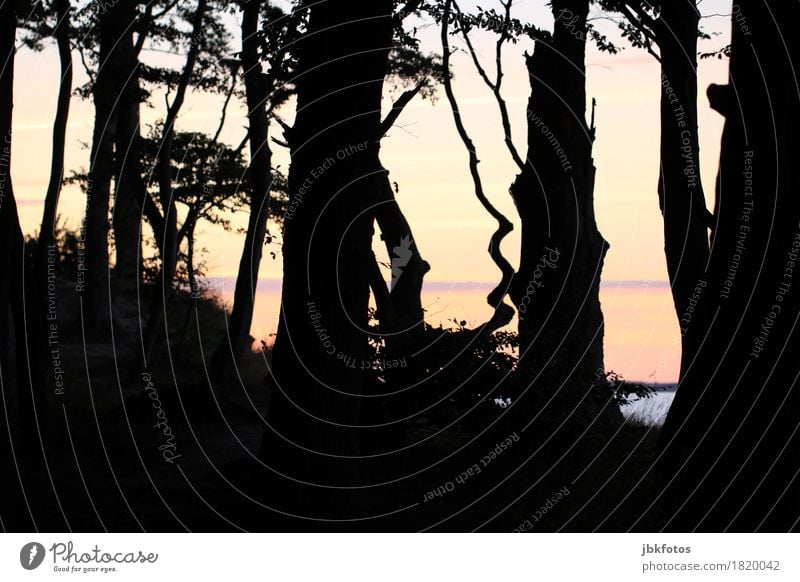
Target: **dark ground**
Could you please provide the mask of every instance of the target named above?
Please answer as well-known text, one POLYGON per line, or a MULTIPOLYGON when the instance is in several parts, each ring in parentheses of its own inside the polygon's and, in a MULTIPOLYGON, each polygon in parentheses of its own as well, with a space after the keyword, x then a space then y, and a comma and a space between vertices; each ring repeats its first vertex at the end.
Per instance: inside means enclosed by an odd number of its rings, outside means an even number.
MULTIPOLYGON (((139 314, 135 302, 115 304, 115 333, 111 341, 84 343, 76 332, 64 333, 59 344, 65 371, 64 395, 51 394, 42 436, 46 460, 24 482, 38 530, 55 531, 355 531, 617 531, 654 529, 651 463, 655 453, 657 429, 624 422, 612 423, 550 416, 529 424, 531 415, 514 406, 502 409, 490 403, 454 398, 403 425, 402 433, 389 443, 373 442, 375 453, 396 449, 359 465, 361 487, 351 492, 294 482, 278 474, 303 467, 301 455, 271 461, 270 452, 285 449, 267 427, 266 460, 259 459, 268 404, 268 352, 253 353, 242 362, 238 386, 219 393, 211 390, 205 362, 223 333, 224 311, 211 299, 196 303, 198 318, 186 319, 189 302, 186 297, 177 299, 170 310, 173 349, 159 348, 150 368, 152 386, 135 370, 134 349, 139 314), (498 444, 515 435, 501 453, 485 461, 498 444), (152 396, 156 395, 163 414, 159 420, 152 396), (166 425, 175 437, 170 441, 163 432, 166 425)), ((3 524, 8 530, 31 529, 32 525, 3 524)), ((62 301, 60 312, 74 312, 76 306, 62 301)))

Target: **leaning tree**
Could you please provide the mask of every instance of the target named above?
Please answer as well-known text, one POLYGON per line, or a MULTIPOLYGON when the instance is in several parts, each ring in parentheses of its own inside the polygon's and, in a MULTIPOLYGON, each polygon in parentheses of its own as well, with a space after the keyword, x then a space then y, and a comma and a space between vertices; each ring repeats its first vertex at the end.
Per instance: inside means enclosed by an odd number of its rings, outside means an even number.
POLYGON ((683 376, 662 432, 658 463, 659 484, 655 501, 660 505, 664 528, 672 530, 794 531, 800 523, 800 513, 796 502, 800 472, 800 393, 796 355, 799 342, 800 297, 795 278, 800 246, 800 179, 793 166, 797 156, 797 133, 800 129, 800 91, 795 80, 798 42, 790 30, 800 16, 798 3, 768 3, 761 0, 745 0, 734 4, 728 85, 711 85, 707 92, 711 107, 725 117, 716 187, 717 204, 705 290, 693 316, 703 323, 698 346, 682 366, 683 376))

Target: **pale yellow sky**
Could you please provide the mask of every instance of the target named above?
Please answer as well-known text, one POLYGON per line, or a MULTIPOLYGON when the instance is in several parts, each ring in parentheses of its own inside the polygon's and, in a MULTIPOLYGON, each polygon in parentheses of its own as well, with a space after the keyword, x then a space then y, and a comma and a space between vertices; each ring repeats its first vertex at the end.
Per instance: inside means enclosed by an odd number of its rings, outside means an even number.
MULTIPOLYGON (((608 280, 665 279, 660 216, 655 192, 658 158, 658 65, 648 54, 628 48, 616 57, 592 50, 588 59, 588 96, 598 99, 595 157, 598 170, 595 196, 599 226, 612 245, 603 277, 608 280)), ((400 202, 410 219, 421 248, 433 267, 432 280, 494 280, 495 270, 484 250, 493 226, 473 196, 466 165, 466 155, 454 129, 445 100, 440 98, 435 105, 419 100, 409 106, 383 146, 383 161, 401 187, 400 202)), ((49 171, 50 135, 58 78, 55 50, 51 46, 41 53, 20 50, 16 75, 13 178, 20 202, 24 230, 36 230, 49 171)), ((486 189, 494 203, 513 220, 517 217, 507 191, 516 171, 503 145, 496 105, 464 55, 454 56, 455 88, 469 129, 477 144, 486 189)), ((532 48, 524 42, 507 48, 504 85, 518 148, 524 152, 525 118, 528 84, 521 51, 532 48)), ((712 196, 722 119, 700 98, 701 167, 707 195, 712 196)), ((86 166, 89 152, 79 145, 91 139, 92 103, 74 99, 68 134, 67 169, 86 166)), ((213 95, 191 94, 178 123, 180 129, 212 131, 217 122, 219 99, 213 95)), ((215 275, 229 276, 235 273, 237 241, 235 236, 208 232, 210 246, 215 249, 209 259, 215 275)), ((700 90, 712 82, 725 82, 727 61, 714 60, 700 61, 700 90)), ((75 225, 83 207, 82 195, 75 189, 65 189, 60 210, 75 225)), ((231 113, 224 137, 238 143, 246 125, 240 105, 231 113)), ((162 99, 155 99, 156 109, 143 110, 144 121, 152 123, 163 115, 162 99)), ((508 237, 503 250, 512 258, 518 254, 516 232, 508 237)), ((475 37, 480 50, 491 58, 491 36, 475 37)), ((528 12, 533 0, 518 2, 520 17, 528 12)), ((707 23, 725 31, 725 20, 718 18, 707 23)), ((286 154, 276 145, 276 157, 286 166, 286 154)), ((724 45, 724 36, 708 41, 710 46, 724 45)), ((707 1, 707 11, 725 12, 707 1)), ((436 35, 430 30, 423 35, 429 41, 436 35)), ((426 41, 427 49, 436 50, 437 44, 426 41)))
MULTIPOLYGON (((587 96, 597 98, 597 136, 594 152, 597 171, 595 198, 599 227, 611 246, 603 275, 604 281, 666 280, 661 217, 657 205, 659 70, 657 62, 644 52, 628 48, 616 57, 591 50, 587 60, 587 96)), ((419 100, 411 103, 382 146, 382 160, 400 186, 399 202, 409 218, 421 251, 432 266, 430 281, 495 282, 499 276, 485 250, 494 225, 474 198, 465 154, 444 97, 433 104, 419 100)), ((22 49, 17 56, 12 174, 25 232, 37 231, 50 164, 50 135, 58 81, 58 69, 55 49, 51 45, 39 54, 22 49)), ((467 126, 477 145, 486 190, 491 200, 515 222, 517 217, 507 190, 517 172, 504 146, 496 105, 464 54, 453 57, 455 88, 467 126)), ((726 83, 727 60, 710 59, 699 62, 701 171, 710 205, 717 165, 722 118, 709 108, 703 94, 708 83, 726 83)), ((529 89, 522 53, 532 44, 523 42, 506 48, 504 91, 510 110, 518 150, 525 152, 525 110, 529 89)), ((240 236, 202 227, 200 245, 210 249, 206 257, 212 275, 226 278, 235 274, 242 242, 240 236)), ((86 166, 89 152, 79 145, 91 139, 92 102, 73 100, 68 134, 67 170, 86 166)), ((178 123, 179 129, 212 131, 216 126, 221 98, 195 93, 189 96, 178 123)), ((75 188, 66 188, 59 210, 72 226, 77 225, 84 205, 83 195, 75 188)), ((231 110, 223 137, 231 143, 240 141, 247 123, 240 103, 231 110)), ((659 318, 642 321, 651 337, 676 336, 674 317, 668 310, 659 318)), ((726 45, 729 19, 715 16, 704 21, 706 29, 721 34, 702 44, 705 51, 726 45)), ((532 17, 545 26, 548 20, 541 1, 521 0, 514 5, 520 18, 532 17)), ((492 68, 493 43, 491 35, 477 35, 475 41, 487 67, 492 68)), ((700 4, 704 14, 728 14, 730 2, 706 0, 700 4)), ((512 263, 517 259, 518 230, 508 236, 502 248, 512 263)), ((156 97, 157 109, 143 109, 143 119, 151 123, 163 116, 163 98, 156 97)), ((280 263, 266 260, 260 276, 272 279, 280 275, 280 263)), ((437 51, 436 30, 423 30, 423 49, 437 51)), ((286 168, 288 157, 282 148, 275 146, 276 160, 286 168)), ((622 343, 632 348, 643 339, 627 334, 622 343)), ((246 216, 241 212, 236 222, 246 225, 246 216)), ((618 306, 609 303, 606 310, 613 313, 618 306)), ((76 58, 76 72, 82 72, 76 58)))

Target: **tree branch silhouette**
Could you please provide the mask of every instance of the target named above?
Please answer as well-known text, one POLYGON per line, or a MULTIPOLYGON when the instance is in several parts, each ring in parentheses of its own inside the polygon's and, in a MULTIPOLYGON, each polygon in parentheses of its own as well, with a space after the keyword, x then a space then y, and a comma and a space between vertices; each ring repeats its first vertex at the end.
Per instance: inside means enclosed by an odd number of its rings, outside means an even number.
POLYGON ((446 0, 442 17, 441 30, 443 81, 445 91, 453 116, 457 131, 468 153, 470 172, 474 186, 475 195, 483 207, 497 222, 498 226, 491 238, 488 251, 492 259, 502 273, 501 282, 487 295, 487 301, 495 310, 495 315, 487 325, 496 329, 510 322, 514 313, 514 309, 503 301, 510 287, 515 272, 513 267, 503 255, 500 246, 505 236, 513 230, 513 225, 486 197, 478 167, 479 161, 474 144, 464 124, 453 88, 450 67, 449 21, 451 16, 452 0, 446 0))

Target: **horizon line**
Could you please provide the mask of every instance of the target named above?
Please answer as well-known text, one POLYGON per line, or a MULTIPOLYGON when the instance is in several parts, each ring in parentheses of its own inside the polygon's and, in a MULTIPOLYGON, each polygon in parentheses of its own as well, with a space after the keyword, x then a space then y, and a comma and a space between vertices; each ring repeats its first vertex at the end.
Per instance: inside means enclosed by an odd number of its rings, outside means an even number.
MULTIPOLYGON (((467 281, 452 281, 441 280, 437 281, 424 281, 423 286, 423 291, 439 291, 492 290, 497 284, 493 282, 467 281)), ((662 280, 632 279, 616 279, 614 280, 601 281, 600 286, 607 289, 624 289, 641 288, 670 289, 670 281, 662 280)), ((214 291, 224 290, 228 285, 234 286, 237 278, 233 276, 226 277, 222 276, 209 276, 202 279, 210 283, 210 289, 214 291)), ((267 292, 281 289, 282 279, 271 277, 258 279, 258 292, 267 292)))

